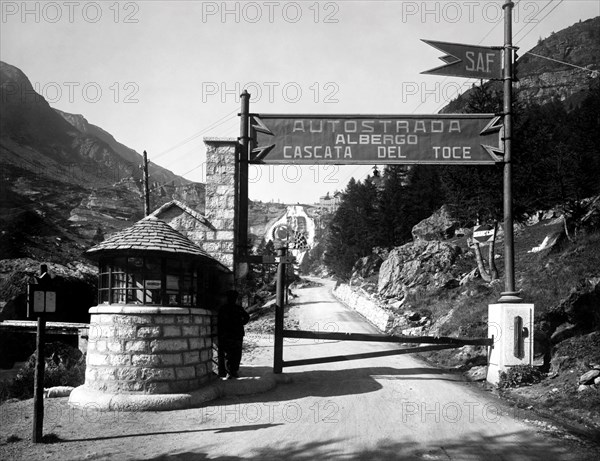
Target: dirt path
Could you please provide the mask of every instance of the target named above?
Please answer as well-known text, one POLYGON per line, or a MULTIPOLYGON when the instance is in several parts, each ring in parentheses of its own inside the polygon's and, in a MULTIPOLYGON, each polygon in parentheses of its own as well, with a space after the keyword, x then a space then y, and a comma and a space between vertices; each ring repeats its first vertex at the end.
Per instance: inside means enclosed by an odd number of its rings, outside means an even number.
MULTIPOLYGON (((209 403, 202 408, 163 412, 129 413, 70 409, 65 399, 46 400, 45 432, 54 443, 35 446, 29 442, 31 430, 31 401, 3 404, 0 408, 1 434, 0 459, 50 460, 113 459, 118 460, 157 459, 193 460, 208 459, 228 460, 249 459, 272 460, 426 459, 431 460, 576 460, 597 458, 598 452, 557 430, 539 423, 534 425, 527 414, 511 409, 472 386, 462 382, 461 377, 431 368, 407 355, 283 369, 293 380, 265 394, 223 399, 209 403), (6 443, 9 436, 22 439, 6 443)), ((330 293, 332 283, 324 281, 322 286, 300 290, 288 313, 291 322, 303 329, 332 331, 377 332, 360 315, 338 304, 330 293)), ((284 359, 305 358, 395 347, 378 343, 349 343, 291 339, 284 344, 284 359)), ((272 367, 272 336, 262 333, 248 335, 247 341, 255 343, 244 359, 243 373, 250 374, 257 368, 272 367)))

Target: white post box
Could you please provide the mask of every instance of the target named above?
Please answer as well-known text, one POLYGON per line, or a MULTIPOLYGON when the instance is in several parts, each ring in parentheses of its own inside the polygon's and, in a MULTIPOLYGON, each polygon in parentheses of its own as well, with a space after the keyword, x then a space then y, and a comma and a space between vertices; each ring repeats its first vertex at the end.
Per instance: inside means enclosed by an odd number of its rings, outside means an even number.
POLYGON ((531 365, 533 361, 533 327, 534 305, 522 303, 500 303, 488 305, 488 337, 493 338, 494 342, 488 353, 488 362, 487 381, 493 384, 497 384, 499 380, 499 373, 512 366, 519 365, 531 365))

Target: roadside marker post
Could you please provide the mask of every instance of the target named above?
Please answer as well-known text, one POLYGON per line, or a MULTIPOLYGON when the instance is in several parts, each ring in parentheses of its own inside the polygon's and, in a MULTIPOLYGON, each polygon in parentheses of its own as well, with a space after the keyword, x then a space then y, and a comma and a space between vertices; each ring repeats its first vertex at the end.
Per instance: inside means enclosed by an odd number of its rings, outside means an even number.
POLYGON ((274 359, 273 372, 277 374, 282 373, 283 363, 283 340, 284 318, 285 288, 285 260, 287 253, 287 248, 283 246, 277 249, 279 259, 276 286, 275 326, 274 351, 274 359))
POLYGON ((40 275, 37 284, 28 284, 28 313, 29 317, 37 317, 36 351, 35 355, 36 361, 34 380, 34 400, 32 440, 33 443, 41 443, 43 439, 44 393, 45 349, 45 338, 46 314, 51 314, 56 312, 56 292, 51 289, 51 281, 45 264, 40 265, 40 275))

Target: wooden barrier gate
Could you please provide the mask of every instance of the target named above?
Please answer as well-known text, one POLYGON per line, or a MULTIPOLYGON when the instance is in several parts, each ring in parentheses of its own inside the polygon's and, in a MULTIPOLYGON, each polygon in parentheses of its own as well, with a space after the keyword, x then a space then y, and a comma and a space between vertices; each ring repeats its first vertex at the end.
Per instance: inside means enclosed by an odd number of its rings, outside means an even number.
POLYGON ((282 373, 283 368, 297 366, 370 358, 456 348, 468 345, 493 346, 493 338, 469 338, 465 339, 448 337, 416 336, 392 336, 381 334, 348 333, 340 332, 319 332, 300 330, 287 330, 283 328, 284 322, 285 284, 285 265, 290 263, 286 257, 287 248, 278 248, 279 260, 277 278, 277 299, 275 311, 275 325, 274 358, 273 373, 282 373), (429 346, 423 346, 355 354, 320 357, 288 361, 283 360, 283 342, 284 338, 354 341, 360 341, 417 344, 433 344, 429 346))

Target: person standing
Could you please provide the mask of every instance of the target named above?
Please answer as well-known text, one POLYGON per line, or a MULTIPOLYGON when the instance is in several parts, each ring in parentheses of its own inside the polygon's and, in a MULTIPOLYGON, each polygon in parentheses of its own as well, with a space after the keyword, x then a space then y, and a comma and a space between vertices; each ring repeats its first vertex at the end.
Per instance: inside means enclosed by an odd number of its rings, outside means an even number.
POLYGON ((218 331, 219 353, 219 376, 223 377, 226 376, 230 379, 234 379, 238 378, 239 368, 242 354, 243 338, 245 333, 244 326, 249 320, 249 314, 237 302, 238 292, 234 290, 226 291, 227 302, 220 309, 218 313, 218 331))

